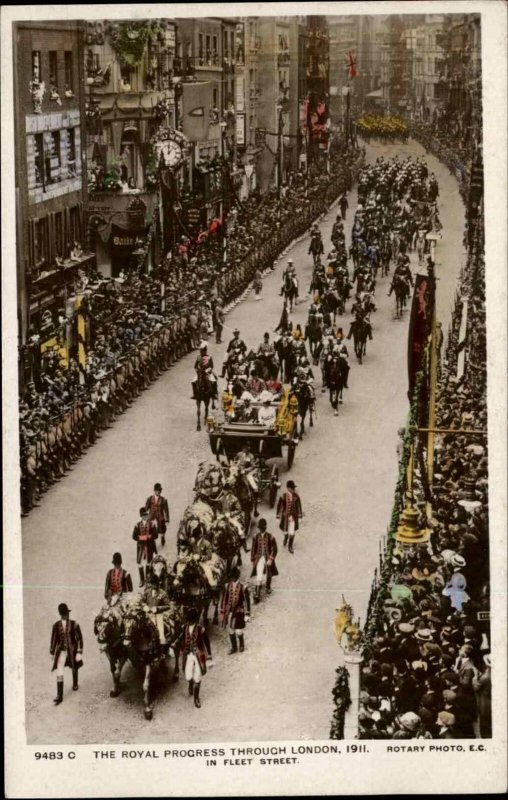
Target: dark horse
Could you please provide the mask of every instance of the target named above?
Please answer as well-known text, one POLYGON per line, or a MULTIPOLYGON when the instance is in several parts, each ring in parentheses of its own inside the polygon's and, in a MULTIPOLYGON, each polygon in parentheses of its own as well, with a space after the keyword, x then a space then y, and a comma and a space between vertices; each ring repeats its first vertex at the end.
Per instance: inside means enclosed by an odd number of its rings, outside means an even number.
POLYGON ((357 315, 356 318, 352 324, 350 333, 347 338, 351 338, 351 333, 353 337, 355 353, 360 364, 362 364, 362 359, 366 354, 366 347, 367 337, 372 338, 370 323, 360 315, 357 315))
POLYGON ((215 400, 217 397, 217 387, 216 382, 212 381, 207 371, 199 370, 195 385, 197 413, 197 431, 201 431, 201 404, 203 403, 205 408, 204 413, 204 420, 208 415, 210 401, 212 401, 212 409, 215 408, 215 400))
POLYGON ((309 424, 311 428, 314 425, 313 418, 315 411, 315 394, 312 385, 306 381, 300 381, 295 377, 292 382, 291 392, 298 398, 298 415, 300 418, 300 429, 298 433, 301 439, 305 432, 305 420, 308 412, 309 414, 309 424))
POLYGON ((333 355, 328 363, 326 373, 326 383, 329 390, 329 397, 331 405, 334 411, 334 415, 338 416, 338 404, 342 402, 343 391, 345 384, 345 371, 343 361, 338 355, 333 355))
POLYGON ((293 303, 295 302, 298 295, 298 282, 296 277, 290 273, 286 272, 284 276, 282 291, 285 298, 289 303, 290 311, 292 311, 293 307, 293 303))
POLYGON ((322 338, 323 332, 322 314, 320 319, 313 314, 310 314, 308 320, 305 330, 305 340, 309 340, 309 347, 311 356, 314 358, 316 349, 322 338))
POLYGON ((407 300, 409 296, 409 282, 404 276, 396 275, 393 280, 393 288, 396 300, 396 316, 400 317, 406 305, 407 300))
POLYGON ((144 713, 146 719, 152 719, 153 713, 153 705, 150 693, 152 673, 153 669, 165 661, 165 653, 160 642, 158 630, 154 622, 150 619, 140 598, 135 598, 127 605, 123 618, 123 643, 128 653, 129 659, 134 666, 143 673, 144 713))
POLYGON ((113 688, 110 692, 110 697, 118 697, 121 690, 120 682, 122 670, 128 658, 128 653, 123 641, 122 616, 122 607, 118 604, 113 607, 103 607, 94 620, 94 633, 97 638, 100 652, 105 654, 108 659, 113 680, 113 688))

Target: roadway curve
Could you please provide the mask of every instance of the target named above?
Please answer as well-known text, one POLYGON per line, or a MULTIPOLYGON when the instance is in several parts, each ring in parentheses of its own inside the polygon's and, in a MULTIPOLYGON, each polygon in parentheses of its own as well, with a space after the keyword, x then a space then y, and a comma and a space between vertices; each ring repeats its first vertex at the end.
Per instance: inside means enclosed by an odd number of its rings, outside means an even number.
MULTIPOLYGON (((164 555, 174 557, 176 528, 191 493, 198 462, 211 458, 207 434, 195 432, 195 406, 188 400, 194 353, 185 357, 146 391, 60 483, 56 484, 23 522, 25 676, 28 742, 45 744, 328 739, 332 708, 332 692, 338 656, 332 625, 335 607, 343 593, 359 615, 364 617, 380 541, 389 520, 397 471, 397 428, 404 424, 408 408, 406 359, 408 314, 401 320, 394 319, 394 300, 386 298, 388 279, 380 280, 376 296, 378 311, 373 317, 374 337, 362 367, 351 360, 350 388, 336 419, 324 395, 319 397, 316 425, 299 446, 291 474, 302 496, 305 515, 293 557, 283 548, 273 511, 262 509, 281 546, 273 595, 255 608, 246 632, 246 653, 228 657, 226 632, 211 630, 215 666, 204 679, 201 710, 195 709, 183 683, 162 686, 151 723, 143 720, 141 686, 127 666, 123 676, 128 685, 118 700, 109 699, 110 675, 107 660, 99 654, 93 634, 93 619, 102 603, 104 579, 114 551, 120 549, 136 583, 135 546, 130 537, 139 506, 159 479, 171 508, 171 525, 164 555), (72 693, 68 671, 64 704, 54 709, 54 674, 50 673, 49 635, 60 602, 66 600, 83 629, 85 645, 79 692, 72 693)), ((446 333, 462 258, 463 207, 455 179, 430 154, 426 159, 439 180, 443 239, 437 248, 438 314, 446 333)), ((251 294, 227 316, 226 338, 237 324, 248 345, 258 345, 265 331, 272 331, 280 317, 280 274, 287 257, 295 260, 303 298, 312 272, 307 237, 294 245, 265 280, 261 303, 251 294)), ((418 143, 367 146, 367 159, 424 153, 418 143)), ((332 208, 320 224, 326 248, 336 211, 332 208)), ((297 309, 292 320, 304 324, 308 308, 308 298, 297 309)), ((357 196, 353 189, 346 224, 348 239, 357 196)), ((221 363, 225 346, 210 345, 216 365, 221 363)), ((343 320, 346 333, 350 315, 343 320)))

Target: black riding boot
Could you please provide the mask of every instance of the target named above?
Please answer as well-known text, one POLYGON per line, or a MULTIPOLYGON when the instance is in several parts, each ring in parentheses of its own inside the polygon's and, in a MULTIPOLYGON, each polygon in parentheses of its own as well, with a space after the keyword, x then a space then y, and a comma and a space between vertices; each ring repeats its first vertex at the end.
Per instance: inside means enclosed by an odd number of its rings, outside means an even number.
POLYGON ((254 598, 254 601, 256 604, 259 603, 261 598, 260 599, 261 589, 259 585, 256 587, 254 598))
POLYGON ((238 634, 239 650, 239 652, 244 652, 245 647, 244 642, 244 635, 242 634, 238 634))
POLYGON ((78 680, 78 670, 75 668, 72 669, 73 681, 73 690, 76 691, 79 689, 78 680))
POLYGON ((53 701, 55 705, 62 703, 63 699, 63 688, 64 682, 63 677, 61 678, 57 678, 57 696, 53 701))
POLYGON ((283 546, 286 547, 288 542, 289 534, 285 534, 284 537, 283 542, 283 546))
POLYGON ((200 688, 200 683, 196 683, 194 686, 194 704, 197 708, 201 708, 201 703, 199 698, 200 688))
POLYGON ((289 537, 289 551, 292 555, 294 552, 294 535, 289 537))
POLYGON ((145 578, 144 569, 141 565, 139 568, 140 584, 139 588, 141 588, 143 587, 145 583, 145 578))
POLYGON ((271 583, 272 577, 270 573, 268 572, 267 571, 266 584, 266 590, 267 594, 271 594, 272 590, 271 587, 271 583))
POLYGON ((232 654, 237 653, 237 647, 236 634, 230 634, 230 642, 231 644, 230 649, 228 654, 232 654))
POLYGON ((192 696, 194 691, 194 682, 192 678, 189 682, 188 687, 188 692, 190 696, 192 696))

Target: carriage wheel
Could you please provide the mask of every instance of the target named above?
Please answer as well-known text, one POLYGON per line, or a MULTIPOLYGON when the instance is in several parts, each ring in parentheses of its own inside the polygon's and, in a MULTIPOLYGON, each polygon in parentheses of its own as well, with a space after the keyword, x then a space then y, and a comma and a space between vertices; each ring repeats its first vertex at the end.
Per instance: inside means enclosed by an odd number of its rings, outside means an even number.
POLYGON ((269 495, 269 501, 270 509, 274 507, 277 497, 279 473, 278 468, 275 466, 273 466, 270 482, 269 495))
POLYGON ((287 462, 288 470, 290 470, 294 461, 295 452, 296 448, 296 445, 292 443, 291 442, 288 446, 287 462))

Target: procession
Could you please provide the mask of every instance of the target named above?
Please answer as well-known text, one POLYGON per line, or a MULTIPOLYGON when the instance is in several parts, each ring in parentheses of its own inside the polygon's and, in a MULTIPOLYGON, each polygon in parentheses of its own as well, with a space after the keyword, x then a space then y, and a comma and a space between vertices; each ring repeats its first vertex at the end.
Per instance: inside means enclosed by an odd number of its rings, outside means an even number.
MULTIPOLYGON (((321 68, 313 75, 294 130, 283 80, 275 116, 253 127, 250 152, 238 128, 242 113, 226 90, 199 76, 220 67, 232 82, 248 79, 247 22, 216 18, 218 35, 196 33, 203 53, 163 74, 164 51, 191 35, 191 20, 75 25, 89 52, 80 69, 89 88, 82 137, 87 146, 86 225, 73 226, 73 264, 59 252, 59 224, 51 219, 43 248, 36 223, 26 245, 44 258, 27 279, 19 347, 19 506, 22 536, 27 740, 37 743, 253 741, 314 739, 479 739, 492 737, 486 321, 481 120, 474 127, 436 102, 432 117, 423 107, 403 116, 402 103, 379 105, 376 87, 361 83, 362 59, 349 49, 340 60, 341 92, 321 68), (109 52, 128 116, 120 124, 108 104, 109 52), (137 36, 151 105, 133 104, 140 76, 129 66, 137 36), (53 274, 62 282, 52 301, 42 295, 53 274), (149 130, 150 146, 133 153, 149 130)), ((312 73, 336 18, 267 18, 254 24, 280 46, 278 71, 294 56, 297 31, 307 30, 312 73)), ((30 32, 39 83, 44 70, 35 33, 30 32)), ((39 183, 27 184, 29 225, 39 183)), ((465 30, 476 30, 476 15, 463 15, 465 30)), ((33 75, 29 103, 38 111, 33 75)), ((387 15, 383 24, 390 35, 396 23, 387 15)), ((440 24, 428 15, 421 30, 440 24)))

